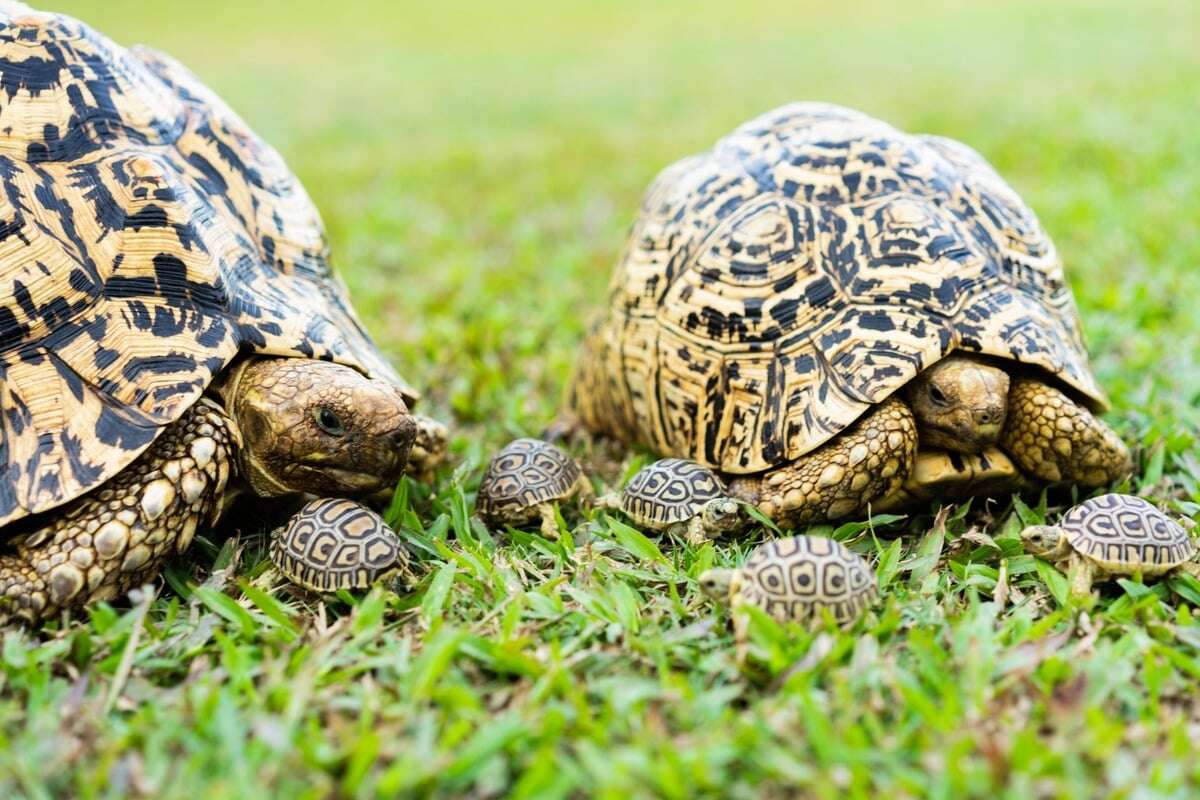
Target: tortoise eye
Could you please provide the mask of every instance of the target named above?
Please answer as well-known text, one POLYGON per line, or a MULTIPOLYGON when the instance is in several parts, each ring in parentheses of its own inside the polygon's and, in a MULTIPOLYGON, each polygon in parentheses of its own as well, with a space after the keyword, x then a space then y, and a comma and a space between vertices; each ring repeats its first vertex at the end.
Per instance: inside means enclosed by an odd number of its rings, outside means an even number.
POLYGON ((333 436, 341 436, 346 432, 340 419, 337 414, 327 407, 319 407, 313 411, 314 420, 323 431, 333 436))
POLYGON ((935 404, 942 405, 948 405, 948 400, 946 396, 936 385, 930 384, 929 393, 930 398, 935 404))

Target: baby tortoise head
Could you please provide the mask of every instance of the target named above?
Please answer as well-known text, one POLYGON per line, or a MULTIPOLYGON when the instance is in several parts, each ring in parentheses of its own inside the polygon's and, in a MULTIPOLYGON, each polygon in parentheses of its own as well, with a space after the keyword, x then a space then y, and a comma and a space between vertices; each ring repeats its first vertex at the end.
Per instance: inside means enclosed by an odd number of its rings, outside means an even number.
POLYGON ((239 453, 239 468, 256 493, 263 497, 297 493, 345 496, 363 495, 393 486, 405 470, 418 428, 399 390, 386 381, 370 379, 351 368, 326 361, 292 358, 258 358, 245 361, 236 367, 221 390, 226 408, 240 429, 244 445, 239 453))
POLYGON ((711 599, 723 601, 728 600, 731 591, 735 570, 723 568, 712 568, 701 573, 698 580, 701 591, 711 599))
POLYGON ((1070 546, 1065 535, 1065 531, 1059 526, 1044 525, 1034 525, 1024 528, 1020 533, 1026 552, 1044 559, 1053 561, 1060 560, 1068 554, 1070 546))
POLYGON ((907 398, 917 421, 923 447, 940 448, 961 453, 977 453, 997 441, 1005 423, 1010 379, 1004 370, 966 355, 953 355, 942 360, 920 373, 906 388, 907 398))
POLYGON ((734 499, 727 497, 710 499, 699 511, 704 529, 708 532, 711 538, 717 538, 722 534, 733 532, 739 529, 743 522, 740 504, 734 499))

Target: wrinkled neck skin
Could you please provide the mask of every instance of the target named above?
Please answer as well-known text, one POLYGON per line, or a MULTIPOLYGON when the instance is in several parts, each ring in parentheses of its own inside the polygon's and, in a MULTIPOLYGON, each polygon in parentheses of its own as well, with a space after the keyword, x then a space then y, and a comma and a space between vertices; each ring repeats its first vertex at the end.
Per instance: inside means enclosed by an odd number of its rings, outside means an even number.
POLYGON ((979 452, 996 443, 1005 424, 1010 380, 1008 373, 980 358, 968 355, 955 353, 933 365, 914 378, 904 389, 905 397, 917 419, 921 446, 925 449, 941 449, 970 454, 979 452))
MULTIPOLYGON (((238 473, 253 493, 261 497, 279 497, 294 493, 287 485, 275 478, 256 455, 257 451, 245 445, 245 438, 238 427, 240 390, 242 378, 247 368, 255 359, 245 358, 238 361, 227 373, 227 378, 216 391, 231 420, 231 424, 237 429, 243 445, 237 449, 237 460, 238 473)), ((229 491, 227 507, 244 491, 229 491)))

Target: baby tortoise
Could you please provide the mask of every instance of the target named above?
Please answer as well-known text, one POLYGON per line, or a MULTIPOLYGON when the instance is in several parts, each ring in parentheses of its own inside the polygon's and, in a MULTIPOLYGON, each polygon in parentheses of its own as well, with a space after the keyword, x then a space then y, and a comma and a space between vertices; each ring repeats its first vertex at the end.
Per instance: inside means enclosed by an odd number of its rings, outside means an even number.
POLYGON ((1036 525, 1025 528, 1021 535, 1027 550, 1038 557, 1060 564, 1065 563, 1071 579, 1071 596, 1076 599, 1088 598, 1094 581, 1139 573, 1145 576, 1158 576, 1179 570, 1200 578, 1200 564, 1195 563, 1196 548, 1190 535, 1176 521, 1142 498, 1120 494, 1106 494, 1085 501, 1069 510, 1058 525, 1036 525))
POLYGON ((725 486, 713 471, 693 461, 671 458, 659 460, 641 469, 621 492, 602 496, 597 503, 599 507, 621 511, 641 527, 685 539, 689 544, 698 545, 739 528, 743 522, 739 503, 730 496, 725 486))
POLYGON ((837 541, 823 537, 801 535, 771 540, 756 548, 741 569, 710 568, 699 576, 700 590, 713 599, 729 603, 732 609, 736 641, 741 652, 746 644, 748 617, 738 613, 738 606, 751 605, 760 608, 776 620, 820 624, 827 610, 836 623, 843 625, 857 620, 878 597, 875 574, 866 561, 837 541))
POLYGON ((273 534, 270 558, 279 571, 292 582, 310 591, 328 593, 344 589, 364 589, 398 575, 409 585, 416 583, 407 549, 396 534, 377 513, 356 502, 344 499, 318 499, 307 503, 287 523, 273 534))
POLYGON ((592 496, 592 487, 573 459, 558 447, 542 440, 530 438, 518 438, 499 451, 491 460, 480 485, 477 501, 477 510, 485 522, 492 527, 512 526, 520 527, 540 520, 541 535, 557 540, 559 533, 553 505, 577 496, 584 501, 592 496))

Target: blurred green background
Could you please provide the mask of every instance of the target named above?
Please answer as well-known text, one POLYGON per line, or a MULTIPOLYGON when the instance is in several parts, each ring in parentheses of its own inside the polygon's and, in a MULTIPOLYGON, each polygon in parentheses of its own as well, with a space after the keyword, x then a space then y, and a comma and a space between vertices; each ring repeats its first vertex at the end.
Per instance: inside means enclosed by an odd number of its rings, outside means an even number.
POLYGON ((458 471, 441 474, 434 499, 416 491, 402 531, 435 543, 430 576, 413 591, 322 602, 285 594, 265 598, 213 571, 216 546, 194 546, 150 608, 100 607, 72 623, 32 633, 6 632, 0 650, 0 795, 28 797, 261 797, 263 784, 290 798, 390 796, 791 796, 798 785, 817 797, 1187 796, 1200 776, 1195 755, 1200 630, 1185 600, 1133 581, 1113 587, 1090 616, 1066 606, 1064 577, 1020 551, 1021 508, 905 521, 907 536, 883 541, 860 525, 842 531, 877 564, 885 599, 867 624, 852 632, 754 628, 763 675, 736 667, 725 619, 702 604, 693 579, 704 566, 737 564, 753 541, 673 548, 611 521, 573 528, 580 549, 517 532, 494 538, 467 522, 471 495, 486 457, 513 435, 534 433, 551 419, 585 322, 597 309, 644 186, 670 161, 705 148, 746 119, 793 99, 818 99, 856 107, 904 129, 948 135, 978 148, 1038 213, 1066 260, 1100 378, 1115 400, 1112 422, 1135 447, 1139 470, 1129 487, 1186 514, 1200 510, 1200 365, 1200 2, 963 2, 940 0, 657 2, 149 2, 85 0, 50 3, 126 44, 147 43, 183 60, 282 152, 324 214, 336 262, 368 327, 410 380, 427 390, 427 409, 453 425, 458 471))

